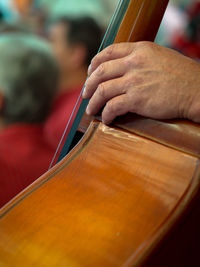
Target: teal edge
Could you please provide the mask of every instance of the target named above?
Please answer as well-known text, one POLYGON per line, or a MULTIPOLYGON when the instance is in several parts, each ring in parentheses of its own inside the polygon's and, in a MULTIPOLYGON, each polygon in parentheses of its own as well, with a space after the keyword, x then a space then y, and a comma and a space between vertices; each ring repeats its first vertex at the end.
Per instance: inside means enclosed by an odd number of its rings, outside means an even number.
MULTIPOLYGON (((128 8, 130 1, 131 0, 120 0, 117 6, 113 16, 107 30, 100 47, 98 53, 103 49, 112 44, 113 44, 121 23, 128 8)), ((84 114, 89 101, 88 99, 83 99, 81 102, 80 106, 75 118, 68 135, 62 149, 57 161, 57 163, 65 157, 69 151, 72 142, 79 125, 82 118, 84 114)), ((81 99, 82 93, 85 87, 85 84, 84 86, 78 100, 70 119, 67 125, 62 138, 59 145, 52 162, 53 163, 59 150, 61 144, 65 136, 65 134, 69 126, 71 119, 72 118, 77 107, 81 99)))

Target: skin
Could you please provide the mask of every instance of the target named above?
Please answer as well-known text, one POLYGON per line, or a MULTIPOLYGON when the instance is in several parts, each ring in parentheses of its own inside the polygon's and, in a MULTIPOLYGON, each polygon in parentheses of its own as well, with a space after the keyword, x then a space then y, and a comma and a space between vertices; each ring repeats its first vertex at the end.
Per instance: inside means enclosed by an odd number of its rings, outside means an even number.
POLYGON ((83 84, 87 76, 87 66, 85 63, 85 59, 87 54, 85 46, 79 45, 72 45, 66 40, 66 36, 68 31, 67 27, 61 23, 57 23, 50 28, 49 33, 49 39, 51 43, 53 50, 59 66, 60 72, 60 92, 62 91, 69 90, 69 88, 76 88, 83 84))
POLYGON ((83 96, 85 98, 90 98, 89 104, 86 111, 88 115, 95 115, 103 106, 102 119, 105 124, 109 124, 118 116, 130 112, 136 113, 140 115, 156 119, 185 118, 192 120, 196 122, 200 122, 200 64, 186 57, 175 51, 150 42, 138 42, 136 43, 123 43, 111 45, 94 57, 88 71, 89 78, 88 78, 83 96))

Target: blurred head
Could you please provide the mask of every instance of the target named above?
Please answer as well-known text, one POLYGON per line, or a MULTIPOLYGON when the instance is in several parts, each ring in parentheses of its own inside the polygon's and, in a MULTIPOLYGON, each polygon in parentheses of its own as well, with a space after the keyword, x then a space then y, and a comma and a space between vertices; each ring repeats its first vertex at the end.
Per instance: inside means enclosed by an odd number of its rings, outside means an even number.
POLYGON ((62 73, 69 73, 75 71, 79 68, 84 67, 87 69, 92 59, 97 52, 101 42, 102 32, 100 28, 97 24, 93 19, 88 17, 76 19, 72 19, 63 17, 53 23, 50 28, 49 33, 49 38, 51 42, 62 73))
POLYGON ((20 25, 9 23, 5 22, 1 22, 0 25, 0 34, 5 33, 26 33, 31 32, 29 31, 24 27, 20 25))
POLYGON ((198 1, 199 2, 195 2, 189 6, 188 10, 189 20, 188 26, 186 30, 187 32, 186 31, 187 36, 192 42, 196 42, 200 43, 200 2, 198 1))
POLYGON ((8 33, 0 36, 0 113, 5 124, 18 123, 36 123, 43 122, 48 114, 54 97, 56 93, 57 89, 58 72, 56 63, 51 50, 48 44, 42 40, 29 34, 15 33, 8 33))

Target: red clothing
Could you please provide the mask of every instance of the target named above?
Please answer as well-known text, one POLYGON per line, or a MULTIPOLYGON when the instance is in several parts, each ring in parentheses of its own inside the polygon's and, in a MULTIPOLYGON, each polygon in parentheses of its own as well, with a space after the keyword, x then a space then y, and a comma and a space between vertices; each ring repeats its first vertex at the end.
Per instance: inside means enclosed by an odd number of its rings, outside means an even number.
POLYGON ((19 124, 15 124, 6 128, 0 132, 0 207, 1 207, 12 198, 45 172, 47 171, 55 151, 45 142, 43 135, 43 130, 42 126, 36 125, 19 124))
POLYGON ((52 111, 50 115, 45 124, 44 129, 46 139, 55 151, 57 147, 65 129, 70 118, 72 112, 80 94, 82 89, 82 85, 78 88, 74 88, 76 89, 66 91, 60 94, 55 101, 53 107, 52 111))
POLYGON ((195 59, 199 61, 200 59, 200 8, 200 4, 199 2, 195 2, 190 4, 187 12, 188 16, 188 21, 187 26, 184 33, 176 33, 172 41, 172 48, 174 48, 182 53, 187 56, 195 59))
POLYGON ((183 36, 176 36, 178 37, 174 38, 174 45, 175 49, 179 50, 179 51, 185 55, 194 59, 200 59, 200 42, 192 42, 189 40, 188 40, 183 36))

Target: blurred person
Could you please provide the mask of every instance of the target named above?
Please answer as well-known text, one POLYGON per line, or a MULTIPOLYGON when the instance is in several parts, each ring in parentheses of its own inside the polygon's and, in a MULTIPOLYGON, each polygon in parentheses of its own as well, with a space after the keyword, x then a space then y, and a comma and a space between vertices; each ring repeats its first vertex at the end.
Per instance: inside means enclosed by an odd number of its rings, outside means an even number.
POLYGON ((20 15, 21 14, 22 16, 26 16, 29 12, 32 6, 34 1, 32 0, 12 0, 13 2, 14 7, 16 8, 20 15))
POLYGON ((68 0, 55 0, 57 1, 49 0, 34 0, 34 5, 38 7, 38 8, 46 11, 48 15, 51 20, 60 17, 64 16, 73 17, 87 16, 91 17, 97 21, 99 25, 103 28, 107 28, 107 27, 117 5, 118 1, 119 0, 93 0, 95 1, 87 0, 72 0, 74 1, 68 0))
POLYGON ((15 23, 9 23, 4 21, 0 23, 0 34, 5 33, 15 33, 13 32, 18 33, 16 32, 21 33, 19 32, 24 33, 29 33, 29 31, 27 31, 27 29, 22 26, 15 23))
POLYGON ((187 17, 185 13, 180 9, 177 3, 174 2, 176 1, 170 1, 168 5, 162 21, 157 35, 156 38, 155 42, 159 44, 164 46, 168 46, 171 43, 174 36, 177 32, 183 32, 184 29, 187 23, 187 17))
POLYGON ((45 132, 47 139, 54 149, 57 147, 77 100, 87 76, 87 69, 92 59, 96 54, 100 45, 102 35, 102 31, 95 21, 92 18, 86 17, 74 19, 65 17, 59 19, 49 27, 49 37, 60 68, 60 79, 58 95, 55 101, 53 109, 45 125, 45 132))
POLYGON ((175 33, 172 40, 171 47, 177 50, 185 55, 199 60, 200 58, 200 2, 196 1, 189 5, 187 9, 187 18, 188 16, 187 24, 184 31, 180 33, 178 32, 175 33))
POLYGON ((15 8, 13 0, 0 0, 0 8, 2 16, 2 20, 10 23, 11 22, 16 22, 16 21, 18 18, 18 13, 16 9, 15 8))
POLYGON ((48 114, 57 89, 58 72, 57 65, 52 53, 51 49, 47 43, 29 34, 15 33, 8 33, 0 36, 0 207, 8 201, 46 171, 47 171, 54 152, 44 139, 43 132, 43 123, 48 114))

